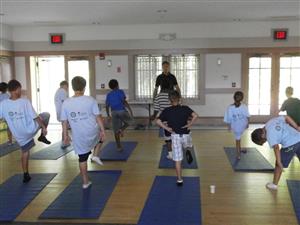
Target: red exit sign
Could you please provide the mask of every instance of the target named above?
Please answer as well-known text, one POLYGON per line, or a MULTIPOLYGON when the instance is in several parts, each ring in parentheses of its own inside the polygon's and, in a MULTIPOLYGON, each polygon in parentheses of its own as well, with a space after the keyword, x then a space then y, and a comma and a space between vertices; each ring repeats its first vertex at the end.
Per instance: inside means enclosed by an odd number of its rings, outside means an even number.
POLYGON ((50 43, 53 44, 63 44, 64 42, 64 36, 66 35, 62 34, 49 34, 50 43))
POLYGON ((288 29, 273 29, 273 39, 276 40, 283 40, 283 41, 287 40, 288 36, 288 29))

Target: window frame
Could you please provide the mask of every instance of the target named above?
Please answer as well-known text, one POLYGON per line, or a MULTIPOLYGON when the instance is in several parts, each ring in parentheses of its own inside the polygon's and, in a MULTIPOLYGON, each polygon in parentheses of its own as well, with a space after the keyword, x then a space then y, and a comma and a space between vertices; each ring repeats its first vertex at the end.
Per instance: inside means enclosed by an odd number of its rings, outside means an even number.
MULTIPOLYGON (((157 52, 153 53, 146 53, 132 54, 131 57, 132 64, 129 63, 129 67, 132 71, 134 75, 133 78, 130 83, 133 83, 130 87, 130 93, 129 95, 132 100, 137 101, 142 100, 136 97, 136 80, 137 76, 136 72, 136 60, 138 56, 143 56, 149 55, 162 56, 162 61, 170 61, 170 60, 172 56, 185 55, 194 55, 198 57, 198 88, 197 86, 198 92, 198 97, 194 98, 183 98, 182 101, 185 104, 192 104, 205 105, 205 79, 204 75, 205 71, 204 64, 205 64, 204 59, 205 59, 204 55, 206 54, 202 53, 196 52, 183 53, 179 53, 165 54, 160 52, 157 52)), ((151 97, 149 100, 152 101, 151 97)), ((129 59, 130 61, 130 56, 129 59)))

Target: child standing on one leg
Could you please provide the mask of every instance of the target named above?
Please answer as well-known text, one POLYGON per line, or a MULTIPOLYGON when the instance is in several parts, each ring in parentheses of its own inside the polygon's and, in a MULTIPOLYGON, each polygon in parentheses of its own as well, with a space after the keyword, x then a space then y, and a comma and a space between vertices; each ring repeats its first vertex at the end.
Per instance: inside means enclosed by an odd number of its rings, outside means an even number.
POLYGON ((33 108, 29 100, 21 98, 21 84, 16 80, 11 80, 8 84, 8 90, 10 93, 10 98, 2 101, 0 104, 0 118, 4 118, 8 125, 8 126, 19 145, 20 145, 22 153, 21 161, 24 174, 23 181, 25 183, 29 182, 31 178, 29 174, 28 166, 29 162, 29 150, 35 146, 34 139, 33 139, 37 132, 41 129, 41 134, 37 140, 46 144, 51 144, 51 142, 47 140, 46 136, 47 134, 47 127, 49 122, 50 114, 48 113, 42 113, 38 116, 33 108))
MULTIPOLYGON (((8 87, 7 83, 3 82, 1 82, 0 85, 0 102, 1 102, 6 99, 9 99, 10 96, 9 95, 7 92, 8 87)), ((7 128, 8 144, 8 145, 12 145, 12 135, 10 130, 8 126, 7 128)))
POLYGON ((228 128, 230 132, 230 129, 234 134, 236 142, 237 159, 240 160, 241 156, 241 137, 243 133, 249 126, 249 117, 250 117, 248 109, 246 105, 242 104, 243 96, 244 98, 243 92, 237 91, 234 95, 234 103, 228 107, 225 113, 224 120, 224 122, 228 124, 228 128))
POLYGON ((109 86, 112 91, 107 94, 106 101, 106 110, 108 118, 112 118, 112 126, 115 137, 115 138, 117 145, 118 151, 122 151, 121 138, 124 134, 125 129, 132 123, 133 119, 133 115, 132 110, 126 99, 126 96, 123 90, 119 89, 119 85, 117 80, 113 79, 109 81, 109 86), (126 110, 126 108, 128 109, 130 113, 126 110), (110 113, 110 108, 111 110, 111 116, 110 113))
POLYGON ((270 120, 266 123, 265 127, 254 130, 251 135, 252 140, 255 144, 259 145, 263 145, 266 141, 269 143, 270 147, 274 149, 276 160, 273 182, 267 183, 266 186, 269 189, 273 190, 277 190, 279 181, 282 173, 283 169, 288 167, 294 156, 297 155, 300 162, 300 128, 297 124, 291 117, 287 116, 280 116, 274 118, 270 120))
MULTIPOLYGON (((67 81, 63 81, 60 83, 60 87, 56 92, 54 98, 55 107, 56 109, 57 119, 62 125, 63 127, 63 124, 60 118, 61 114, 61 110, 63 102, 68 98, 68 83, 67 81)), ((62 134, 62 141, 61 148, 63 149, 67 148, 70 144, 71 143, 64 144, 63 131, 62 134)))
MULTIPOLYGON (((155 97, 154 102, 154 113, 151 118, 151 120, 152 120, 156 119, 163 110, 171 106, 171 104, 169 98, 169 83, 165 80, 164 79, 161 83, 161 90, 159 94, 155 97)), ((167 131, 162 128, 160 128, 159 134, 163 133, 163 136, 167 147, 168 153, 167 158, 171 160, 172 158, 172 149, 171 134, 167 131)))
POLYGON ((191 109, 187 106, 180 105, 180 96, 179 92, 175 91, 171 91, 169 94, 170 101, 172 106, 165 109, 160 115, 157 121, 158 125, 166 130, 171 133, 172 145, 173 154, 172 155, 174 160, 176 164, 177 184, 179 186, 183 184, 182 174, 181 163, 183 159, 183 151, 185 148, 187 160, 190 164, 193 161, 192 154, 191 155, 192 142, 190 134, 190 129, 191 127, 198 117, 198 115, 191 109))
POLYGON ((94 149, 93 155, 91 159, 94 163, 95 162, 100 165, 103 165, 99 157, 100 149, 103 142, 105 138, 105 132, 102 119, 98 105, 95 99, 89 96, 84 95, 86 85, 86 81, 83 77, 77 76, 72 79, 72 87, 74 91, 74 96, 65 100, 62 106, 61 120, 63 121, 63 131, 65 144, 69 143, 68 128, 68 123, 72 130, 72 136, 73 144, 75 152, 79 157, 79 166, 83 181, 83 189, 87 189, 92 183, 88 178, 87 167, 87 161, 91 153, 91 149, 94 149))

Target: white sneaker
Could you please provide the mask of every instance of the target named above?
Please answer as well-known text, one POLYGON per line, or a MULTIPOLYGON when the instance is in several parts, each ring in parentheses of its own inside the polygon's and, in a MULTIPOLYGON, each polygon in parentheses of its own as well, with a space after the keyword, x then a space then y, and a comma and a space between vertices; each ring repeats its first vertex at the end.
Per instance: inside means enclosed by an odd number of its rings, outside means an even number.
POLYGON ((271 190, 277 190, 278 188, 278 186, 270 182, 266 184, 266 188, 270 189, 271 190))
POLYGON ((99 157, 93 156, 91 158, 91 162, 94 162, 98 164, 99 165, 103 165, 103 163, 100 159, 99 157))
POLYGON ((83 184, 82 187, 84 189, 85 189, 89 188, 92 184, 92 182, 90 180, 87 184, 83 184))
POLYGON ((167 156, 167 159, 172 160, 173 159, 172 154, 172 152, 169 152, 167 156))

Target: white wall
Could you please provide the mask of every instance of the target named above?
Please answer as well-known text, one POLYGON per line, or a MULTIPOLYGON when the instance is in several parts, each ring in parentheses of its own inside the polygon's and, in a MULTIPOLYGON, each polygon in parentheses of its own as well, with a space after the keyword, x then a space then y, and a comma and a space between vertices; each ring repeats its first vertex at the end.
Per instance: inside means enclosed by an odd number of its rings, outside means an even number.
POLYGON ((100 60, 98 56, 96 58, 95 56, 96 67, 96 89, 105 89, 109 89, 108 84, 108 82, 112 79, 117 79, 121 88, 123 89, 127 89, 129 88, 128 77, 129 79, 128 68, 128 56, 126 55, 121 55, 119 56, 107 56, 106 55, 105 60, 100 60), (112 64, 109 68, 108 64, 109 60, 112 64), (104 84, 106 86, 103 88, 101 87, 101 84, 104 84), (121 70, 119 73, 118 70, 118 66, 121 70))
POLYGON ((46 26, 42 27, 34 26, 17 26, 13 28, 13 42, 23 41, 33 42, 40 41, 48 41, 48 34, 51 33, 62 32, 66 34, 67 41, 94 40, 130 40, 153 39, 158 39, 159 32, 160 33, 176 32, 178 39, 205 38, 228 38, 271 37, 271 28, 289 28, 289 34, 291 37, 298 36, 300 32, 299 21, 286 21, 282 22, 278 21, 274 22, 225 22, 219 23, 215 22, 207 23, 170 24, 142 25, 105 26, 46 26))
MULTIPOLYGON (((22 89, 25 90, 27 89, 26 75, 25 58, 26 57, 15 57, 15 77, 22 85, 22 89)), ((32 90, 27 90, 30 91, 32 90)))
POLYGON ((235 88, 241 88, 241 76, 242 72, 241 61, 241 54, 206 54, 205 59, 205 72, 206 88, 233 88, 232 83, 236 84, 235 88))

